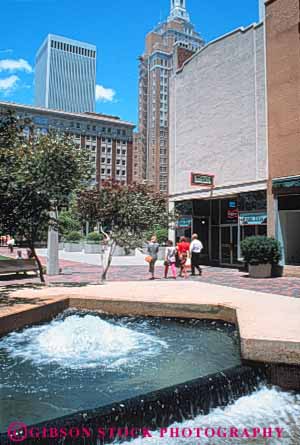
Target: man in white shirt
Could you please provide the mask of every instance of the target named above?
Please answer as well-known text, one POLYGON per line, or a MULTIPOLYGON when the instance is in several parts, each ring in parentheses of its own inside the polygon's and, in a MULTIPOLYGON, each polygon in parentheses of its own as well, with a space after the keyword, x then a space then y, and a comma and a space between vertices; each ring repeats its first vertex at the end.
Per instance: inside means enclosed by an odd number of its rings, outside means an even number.
POLYGON ((202 275, 202 271, 200 265, 200 254, 203 248, 203 246, 201 242, 198 238, 198 234, 193 234, 192 237, 192 241, 190 245, 191 266, 191 275, 195 277, 195 269, 197 269, 199 273, 199 275, 202 275))

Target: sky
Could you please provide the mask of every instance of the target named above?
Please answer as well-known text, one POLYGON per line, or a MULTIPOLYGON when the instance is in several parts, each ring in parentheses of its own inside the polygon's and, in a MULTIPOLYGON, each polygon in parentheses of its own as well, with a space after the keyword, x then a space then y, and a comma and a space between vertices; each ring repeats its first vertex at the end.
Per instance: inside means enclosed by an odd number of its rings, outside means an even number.
MULTIPOLYGON (((170 0, 32 0, 0 0, 1 12, 0 43, 0 100, 9 101, 26 104, 34 104, 34 72, 35 54, 48 33, 56 34, 97 45, 97 73, 96 106, 97 112, 119 115, 123 119, 137 123, 138 56, 142 54, 144 49, 145 35, 160 21, 164 20, 169 14, 170 0)), ((245 27, 258 20, 258 0, 187 0, 187 8, 196 29, 207 43, 241 26, 245 27)))

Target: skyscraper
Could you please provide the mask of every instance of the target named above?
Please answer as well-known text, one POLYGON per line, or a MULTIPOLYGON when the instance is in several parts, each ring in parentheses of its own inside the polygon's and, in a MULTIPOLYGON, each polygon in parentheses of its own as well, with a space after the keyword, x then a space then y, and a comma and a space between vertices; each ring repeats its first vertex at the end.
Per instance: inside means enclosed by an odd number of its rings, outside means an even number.
POLYGON ((205 44, 191 23, 186 7, 186 0, 170 0, 170 14, 166 22, 160 24, 146 36, 145 53, 140 57, 139 72, 139 132, 143 163, 143 177, 159 191, 168 192, 168 167, 169 145, 169 80, 173 70, 181 67, 185 60, 205 44))
POLYGON ((35 105, 37 106, 60 110, 68 112, 95 112, 96 65, 96 46, 54 35, 49 34, 38 51, 36 56, 35 79, 35 105))

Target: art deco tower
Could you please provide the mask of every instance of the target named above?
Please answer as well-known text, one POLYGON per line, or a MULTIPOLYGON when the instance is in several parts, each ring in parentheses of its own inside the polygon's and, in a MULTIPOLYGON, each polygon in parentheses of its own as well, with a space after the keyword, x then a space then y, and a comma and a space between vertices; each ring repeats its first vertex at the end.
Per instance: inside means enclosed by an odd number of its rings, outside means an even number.
POLYGON ((181 66, 185 60, 205 44, 200 35, 195 31, 186 8, 186 0, 170 0, 170 13, 167 21, 160 24, 146 36, 145 53, 140 57, 139 72, 139 144, 141 152, 142 166, 142 178, 155 186, 156 190, 167 193, 168 189, 169 129, 169 82, 172 72, 181 66))

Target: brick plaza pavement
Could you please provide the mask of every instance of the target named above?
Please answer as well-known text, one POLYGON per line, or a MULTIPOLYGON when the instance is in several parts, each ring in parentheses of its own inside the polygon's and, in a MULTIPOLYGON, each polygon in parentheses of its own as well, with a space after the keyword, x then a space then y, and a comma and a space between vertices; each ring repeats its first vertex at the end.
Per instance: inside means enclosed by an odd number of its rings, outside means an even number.
MULTIPOLYGON (((250 279, 247 274, 236 269, 219 268, 203 266, 203 277, 189 277, 188 281, 196 281, 236 288, 261 292, 277 294, 300 298, 300 278, 294 278, 288 277, 264 279, 250 279)), ((98 284, 100 280, 101 267, 72 261, 60 260, 60 266, 64 272, 60 275, 46 278, 49 285, 82 286, 89 284, 98 284)), ((111 266, 108 277, 108 281, 144 281, 148 280, 149 276, 146 262, 144 266, 111 266)), ((25 285, 37 285, 39 282, 39 278, 33 275, 22 276, 10 275, 12 276, 0 276, 0 287, 5 286, 19 287, 25 285)), ((163 267, 159 266, 155 269, 157 278, 163 281, 163 267)), ((7 249, 0 247, 0 255, 8 256, 7 249)), ((45 264, 46 259, 41 257, 42 263, 45 264)), ((184 280, 179 277, 178 280, 184 280)))

